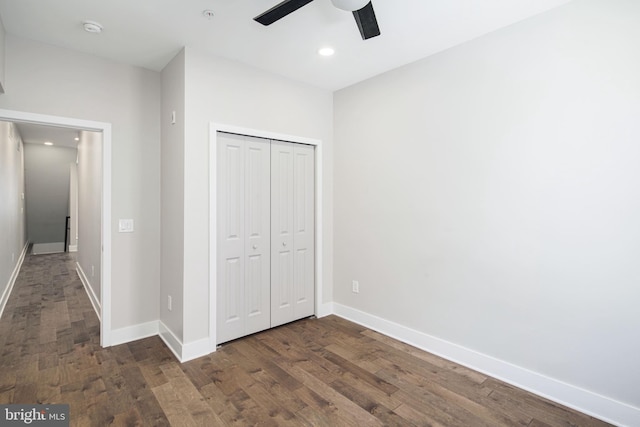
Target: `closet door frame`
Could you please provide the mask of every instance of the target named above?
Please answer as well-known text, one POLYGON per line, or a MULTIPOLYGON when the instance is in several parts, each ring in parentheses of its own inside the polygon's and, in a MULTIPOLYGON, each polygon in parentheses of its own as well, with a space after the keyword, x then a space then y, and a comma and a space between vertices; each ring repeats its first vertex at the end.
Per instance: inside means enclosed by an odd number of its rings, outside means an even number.
POLYGON ((218 207, 217 192, 217 164, 218 132, 222 132, 261 138, 309 145, 315 147, 315 285, 315 316, 320 317, 330 314, 330 310, 321 304, 323 292, 323 261, 322 257, 323 249, 323 202, 323 157, 321 140, 254 129, 210 122, 209 171, 209 216, 210 220, 209 227, 209 334, 210 352, 215 352, 217 341, 217 263, 217 211, 218 207))

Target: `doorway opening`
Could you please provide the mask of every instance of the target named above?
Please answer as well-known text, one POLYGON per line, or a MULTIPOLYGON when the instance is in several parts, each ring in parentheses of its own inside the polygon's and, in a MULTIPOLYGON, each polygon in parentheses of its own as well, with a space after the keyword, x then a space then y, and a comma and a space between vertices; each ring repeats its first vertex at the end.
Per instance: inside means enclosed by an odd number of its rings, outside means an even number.
MULTIPOLYGON (((86 134, 87 138, 100 138, 102 143, 97 158, 100 164, 101 174, 97 178, 95 185, 101 190, 99 195, 101 208, 99 214, 100 223, 95 240, 100 242, 96 261, 100 286, 99 292, 92 295, 90 289, 86 289, 93 304, 100 321, 100 342, 102 347, 110 346, 111 326, 111 192, 111 124, 102 122, 8 110, 0 110, 0 120, 20 124, 37 125, 63 129, 69 129, 86 134)), ((94 265, 91 270, 96 270, 94 265)))

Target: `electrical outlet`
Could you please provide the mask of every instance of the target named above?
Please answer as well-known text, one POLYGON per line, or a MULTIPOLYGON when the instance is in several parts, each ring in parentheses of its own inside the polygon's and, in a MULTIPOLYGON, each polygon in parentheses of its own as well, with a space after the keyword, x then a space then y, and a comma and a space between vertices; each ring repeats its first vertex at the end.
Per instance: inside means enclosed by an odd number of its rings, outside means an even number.
POLYGON ((15 257, 16 259, 15 254, 15 253, 12 253, 12 263, 15 262, 15 257))
POLYGON ((169 311, 172 311, 172 299, 171 295, 168 295, 167 302, 167 307, 169 311))
POLYGON ((95 275, 95 268, 92 264, 91 269, 91 276, 94 277, 95 275))
POLYGON ((355 293, 359 293, 359 282, 355 280, 353 280, 352 283, 352 292, 355 293))

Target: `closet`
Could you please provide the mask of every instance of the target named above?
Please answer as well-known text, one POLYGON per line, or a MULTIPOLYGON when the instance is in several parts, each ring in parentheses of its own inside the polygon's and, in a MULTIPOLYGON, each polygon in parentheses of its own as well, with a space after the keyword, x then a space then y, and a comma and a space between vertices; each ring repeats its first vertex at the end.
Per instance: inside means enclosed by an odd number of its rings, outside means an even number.
POLYGON ((315 175, 314 146, 218 132, 217 140, 217 343, 221 343, 312 315, 315 309, 315 175))

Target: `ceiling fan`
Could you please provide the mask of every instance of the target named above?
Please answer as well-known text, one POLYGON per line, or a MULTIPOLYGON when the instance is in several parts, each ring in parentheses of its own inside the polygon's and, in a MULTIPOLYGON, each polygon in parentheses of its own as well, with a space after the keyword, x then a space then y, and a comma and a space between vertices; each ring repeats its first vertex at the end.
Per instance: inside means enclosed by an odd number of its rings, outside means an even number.
MULTIPOLYGON (((330 0, 336 8, 352 12, 355 19, 363 40, 365 40, 380 35, 380 30, 377 22, 372 3, 370 0, 330 0)), ((285 0, 265 12, 254 18, 254 20, 266 26, 270 25, 275 22, 306 5, 314 0, 285 0)))

